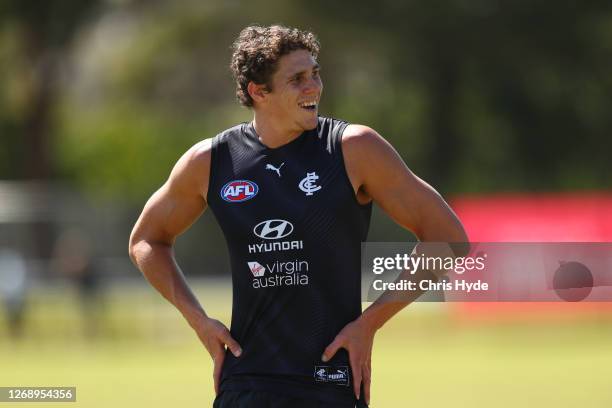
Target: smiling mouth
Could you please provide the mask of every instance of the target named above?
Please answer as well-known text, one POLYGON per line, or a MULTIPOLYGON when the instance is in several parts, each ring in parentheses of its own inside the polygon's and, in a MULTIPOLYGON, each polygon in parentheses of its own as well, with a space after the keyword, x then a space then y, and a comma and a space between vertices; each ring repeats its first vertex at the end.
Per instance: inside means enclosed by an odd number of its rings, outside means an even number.
POLYGON ((298 104, 301 108, 312 111, 315 111, 317 108, 317 102, 315 101, 308 101, 310 102, 305 102, 298 104))

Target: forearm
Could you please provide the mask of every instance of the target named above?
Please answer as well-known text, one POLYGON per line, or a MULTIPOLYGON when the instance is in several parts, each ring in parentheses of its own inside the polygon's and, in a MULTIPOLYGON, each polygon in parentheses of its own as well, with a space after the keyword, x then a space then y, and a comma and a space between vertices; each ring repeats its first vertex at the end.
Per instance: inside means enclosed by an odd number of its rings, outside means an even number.
MULTIPOLYGON (((364 322, 374 330, 378 330, 390 319, 400 311, 420 297, 425 291, 420 289, 420 285, 416 285, 416 289, 409 291, 386 291, 374 302, 363 311, 361 318, 364 322)), ((407 271, 401 274, 397 280, 404 279, 408 279, 415 282, 419 282, 423 280, 436 280, 436 277, 431 271, 421 269, 412 274, 407 271)))
MULTIPOLYGON (((412 289, 400 290, 388 290, 382 293, 377 300, 362 313, 362 319, 375 330, 377 330, 384 325, 387 321, 401 310, 416 300, 426 291, 421 289, 420 281, 438 281, 449 272, 443 268, 435 268, 428 269, 424 267, 420 267, 414 271, 408 269, 403 271, 395 280, 395 282, 410 281, 415 283, 412 289)), ((469 251, 469 243, 427 242, 420 242, 416 246, 413 252, 412 256, 439 259, 455 258, 459 256, 465 256, 469 251)), ((442 266, 443 262, 438 265, 442 266)))
POLYGON ((131 257, 133 261, 153 287, 165 298, 177 308, 192 327, 201 322, 203 317, 208 317, 197 299, 189 287, 182 272, 175 259, 172 247, 168 245, 159 243, 153 243, 142 240, 135 244, 130 252, 131 257))

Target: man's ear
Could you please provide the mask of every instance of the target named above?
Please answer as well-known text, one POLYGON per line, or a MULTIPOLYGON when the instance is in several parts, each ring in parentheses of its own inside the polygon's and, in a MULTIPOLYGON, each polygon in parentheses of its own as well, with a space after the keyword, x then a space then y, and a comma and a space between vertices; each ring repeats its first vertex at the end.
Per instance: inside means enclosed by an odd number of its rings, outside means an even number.
POLYGON ((256 84, 252 81, 250 81, 247 86, 247 90, 252 99, 257 103, 260 103, 264 101, 266 93, 269 93, 265 84, 256 84))

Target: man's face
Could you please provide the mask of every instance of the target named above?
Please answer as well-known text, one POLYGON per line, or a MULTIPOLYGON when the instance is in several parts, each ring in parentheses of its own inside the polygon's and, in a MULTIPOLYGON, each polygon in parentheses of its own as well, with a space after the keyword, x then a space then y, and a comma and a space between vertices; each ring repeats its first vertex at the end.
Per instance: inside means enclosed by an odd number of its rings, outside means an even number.
POLYGON ((290 131, 300 132, 316 128, 317 124, 318 107, 323 87, 319 72, 319 66, 308 50, 296 50, 280 58, 277 70, 271 79, 272 91, 265 94, 265 101, 262 105, 266 114, 273 115, 273 120, 283 127, 290 131))

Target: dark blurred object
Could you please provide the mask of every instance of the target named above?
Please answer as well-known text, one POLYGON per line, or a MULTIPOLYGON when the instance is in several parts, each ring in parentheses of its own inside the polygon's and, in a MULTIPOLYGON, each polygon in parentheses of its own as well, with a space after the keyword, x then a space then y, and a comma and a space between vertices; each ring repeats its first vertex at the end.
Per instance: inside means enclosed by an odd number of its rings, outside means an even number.
POLYGON ((54 151, 56 122, 54 109, 59 96, 59 78, 60 68, 66 61, 68 50, 76 32, 91 15, 92 10, 101 2, 94 0, 43 1, 29 0, 4 0, 0 8, 0 25, 9 27, 7 33, 14 33, 18 49, 11 64, 22 65, 19 73, 20 87, 22 92, 21 105, 17 115, 0 118, 0 132, 3 128, 13 133, 5 147, 10 151, 3 159, 1 177, 36 179, 48 179, 55 175, 54 151))
POLYGON ((583 264, 579 262, 569 261, 571 262, 560 262, 560 266, 555 273, 553 279, 553 287, 560 298, 569 302, 578 302, 588 297, 592 290, 594 281, 591 271, 583 264))
POLYGON ((91 338, 99 335, 103 316, 103 291, 102 282, 96 264, 92 238, 80 227, 71 227, 61 232, 55 244, 53 262, 55 271, 74 284, 79 294, 84 332, 87 337, 91 338))

